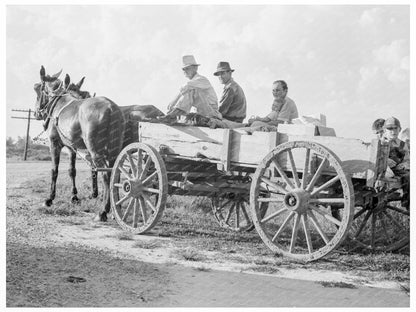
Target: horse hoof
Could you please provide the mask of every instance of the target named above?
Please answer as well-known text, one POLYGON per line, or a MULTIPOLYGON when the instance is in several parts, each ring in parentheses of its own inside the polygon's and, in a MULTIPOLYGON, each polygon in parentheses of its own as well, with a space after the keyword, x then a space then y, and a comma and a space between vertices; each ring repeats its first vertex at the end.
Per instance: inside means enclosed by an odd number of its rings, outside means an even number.
POLYGON ((45 207, 50 207, 51 206, 53 201, 51 199, 47 199, 47 201, 46 199, 43 205, 45 207))
POLYGON ((80 201, 76 195, 74 195, 73 197, 72 195, 71 202, 74 204, 79 204, 80 202, 80 201))

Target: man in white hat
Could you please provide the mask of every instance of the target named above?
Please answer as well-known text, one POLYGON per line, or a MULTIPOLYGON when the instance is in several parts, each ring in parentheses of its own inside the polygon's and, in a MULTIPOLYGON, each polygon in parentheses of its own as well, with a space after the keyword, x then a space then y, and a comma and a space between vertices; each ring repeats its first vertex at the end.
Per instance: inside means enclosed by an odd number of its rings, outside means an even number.
POLYGON ((221 118, 221 115, 218 110, 218 100, 215 91, 207 78, 198 74, 198 66, 201 65, 197 63, 193 55, 185 55, 183 58, 183 62, 182 69, 185 75, 189 80, 180 90, 179 94, 175 98, 168 106, 168 110, 167 119, 172 119, 178 116, 188 114, 193 106, 195 108, 197 113, 208 118, 221 118))
POLYGON ((214 75, 218 76, 220 83, 224 85, 223 95, 220 100, 220 104, 219 111, 222 115, 223 118, 234 122, 242 123, 246 115, 246 100, 245 95, 241 87, 236 83, 232 77, 232 73, 235 69, 231 69, 229 62, 219 62, 217 69, 214 75))

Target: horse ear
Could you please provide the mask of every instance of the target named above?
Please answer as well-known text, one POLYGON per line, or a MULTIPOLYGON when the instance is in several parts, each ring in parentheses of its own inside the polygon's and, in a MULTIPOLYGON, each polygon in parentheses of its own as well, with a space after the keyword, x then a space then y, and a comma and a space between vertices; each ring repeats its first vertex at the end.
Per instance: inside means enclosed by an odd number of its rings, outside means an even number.
POLYGON ((67 89, 70 83, 70 76, 67 74, 66 74, 64 82, 65 86, 65 89, 67 89))
POLYGON ((95 91, 93 97, 97 96, 96 95, 95 91))
POLYGON ((53 78, 57 79, 60 75, 62 72, 62 68, 59 72, 53 75, 52 74, 52 78, 53 78))
POLYGON ((43 65, 42 64, 40 71, 40 75, 41 81, 44 81, 45 75, 45 69, 43 65))
POLYGON ((84 81, 85 77, 85 76, 75 85, 79 88, 77 89, 80 89, 84 81))

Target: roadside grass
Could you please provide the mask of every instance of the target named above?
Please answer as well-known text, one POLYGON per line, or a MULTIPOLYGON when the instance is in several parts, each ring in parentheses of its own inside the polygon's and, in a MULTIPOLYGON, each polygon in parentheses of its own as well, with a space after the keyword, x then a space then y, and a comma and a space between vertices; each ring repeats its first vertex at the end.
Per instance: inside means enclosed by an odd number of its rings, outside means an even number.
MULTIPOLYGON (((408 249, 401 253, 370 253, 350 252, 343 250, 328 255, 324 258, 311 263, 301 263, 275 254, 264 244, 255 230, 251 232, 236 233, 220 227, 212 214, 210 199, 202 197, 180 196, 168 196, 167 204, 163 215, 156 227, 151 230, 151 234, 161 237, 172 237, 176 238, 173 244, 177 251, 173 253, 172 257, 190 261, 205 261, 216 262, 233 261, 239 263, 252 264, 251 269, 266 273, 281 268, 294 269, 301 268, 305 269, 349 272, 362 277, 370 277, 374 280, 389 280, 406 283, 410 281, 410 258, 408 249)), ((79 193, 80 204, 74 204, 70 203, 71 191, 71 183, 67 175, 58 179, 56 199, 51 207, 43 207, 35 209, 41 214, 68 218, 65 223, 77 225, 78 219, 71 218, 91 218, 90 214, 84 212, 97 213, 102 209, 101 193, 103 189, 99 182, 99 190, 100 194, 98 198, 89 198, 92 193, 90 171, 79 171, 77 175, 77 185, 79 193)), ((35 207, 39 207, 49 194, 49 172, 45 172, 40 176, 23 183, 21 188, 7 189, 7 196, 11 201, 13 211, 26 213, 35 207)), ((163 247, 164 242, 156 241, 137 241, 133 243, 133 248, 153 249, 163 247)), ((109 226, 118 228, 118 224, 110 220, 105 224, 99 223, 88 226, 92 228, 109 226)), ((123 240, 130 240, 129 235, 122 234, 117 238, 123 240)))
POLYGON ((164 246, 164 245, 161 241, 155 240, 148 241, 146 240, 138 240, 131 246, 134 248, 148 249, 148 250, 160 248, 164 246))
POLYGON ((187 247, 189 248, 175 250, 172 254, 175 257, 179 259, 184 260, 196 262, 204 261, 208 259, 206 255, 191 247, 187 247))
POLYGON ((117 239, 120 240, 126 240, 126 241, 130 240, 134 240, 133 235, 130 233, 126 232, 122 232, 117 234, 117 239))
POLYGON ((354 285, 349 283, 341 282, 323 281, 316 282, 324 287, 329 288, 337 287, 335 288, 346 288, 353 289, 358 288, 354 285))

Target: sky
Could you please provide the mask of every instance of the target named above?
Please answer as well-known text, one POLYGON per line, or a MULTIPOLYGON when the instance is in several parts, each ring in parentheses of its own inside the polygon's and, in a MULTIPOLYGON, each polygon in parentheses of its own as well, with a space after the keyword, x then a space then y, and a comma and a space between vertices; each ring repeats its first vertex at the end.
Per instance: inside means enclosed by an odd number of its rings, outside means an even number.
MULTIPOLYGON (((187 81, 181 70, 182 55, 193 54, 200 65, 199 74, 207 76, 220 98, 223 87, 213 74, 219 61, 228 61, 234 70, 233 77, 244 90, 247 100, 247 117, 253 115, 264 116, 270 112, 272 103, 272 81, 285 79, 289 88, 288 96, 295 101, 300 115, 325 114, 328 126, 335 129, 337 136, 361 139, 367 142, 373 138, 371 124, 377 118, 397 117, 404 128, 410 126, 410 7, 406 5, 210 5, 158 5, 84 6, 76 5, 52 6, 7 5, 6 10, 6 136, 25 136, 26 122, 10 116, 25 116, 10 110, 34 108, 36 98, 33 85, 40 80, 39 71, 42 64, 49 75, 63 69, 62 79, 67 72, 75 83, 86 76, 83 89, 109 98, 121 106, 151 104, 165 111, 168 104, 187 81)), ((34 137, 42 131, 41 122, 34 121, 31 125, 30 137, 34 137)))

